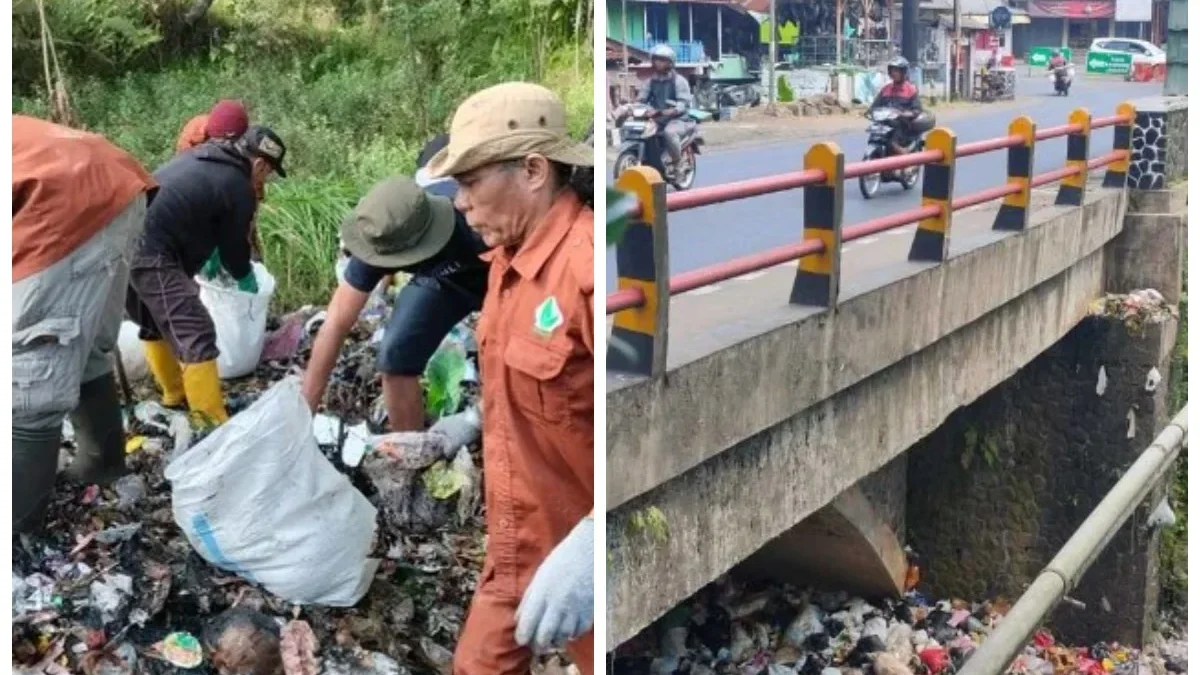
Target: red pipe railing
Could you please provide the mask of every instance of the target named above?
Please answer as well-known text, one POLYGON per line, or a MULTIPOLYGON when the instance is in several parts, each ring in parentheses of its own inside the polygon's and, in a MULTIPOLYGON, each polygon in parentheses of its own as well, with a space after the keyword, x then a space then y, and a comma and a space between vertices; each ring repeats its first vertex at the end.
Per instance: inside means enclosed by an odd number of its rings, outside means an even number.
MULTIPOLYGON (((668 285, 671 296, 824 252, 824 243, 813 238, 673 276, 668 285)), ((804 170, 667 195, 668 212, 684 210, 819 184, 826 179, 824 172, 817 170, 804 170)), ((942 206, 924 206, 844 227, 841 241, 848 242, 941 215, 942 206)), ((848 179, 942 161, 943 157, 941 150, 928 150, 901 156, 850 163, 844 167, 844 178, 848 179)), ((953 199, 950 205, 952 211, 973 207, 1019 193, 1023 190, 1018 184, 1005 184, 953 199)), ((964 144, 956 149, 955 158, 974 156, 1021 145, 1025 140, 1016 134, 964 144)), ((626 288, 606 296, 606 314, 643 306, 646 298, 640 289, 626 288)), ((1056 182, 1080 172, 1080 167, 1072 165, 1030 177, 1031 188, 1056 182)), ((1035 140, 1046 140, 1084 131, 1082 124, 1066 124, 1035 131, 1035 140)), ((1104 167, 1127 156, 1128 150, 1117 150, 1087 161, 1087 170, 1104 167)), ((1091 128, 1111 126, 1130 120, 1121 114, 1092 120, 1091 128)), ((641 212, 640 205, 629 214, 636 217, 641 212)))

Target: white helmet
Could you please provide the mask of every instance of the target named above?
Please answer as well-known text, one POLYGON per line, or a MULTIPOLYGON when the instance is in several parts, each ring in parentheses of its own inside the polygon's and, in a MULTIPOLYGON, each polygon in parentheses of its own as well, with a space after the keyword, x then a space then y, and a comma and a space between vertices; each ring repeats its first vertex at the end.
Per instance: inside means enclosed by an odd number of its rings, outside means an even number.
POLYGON ((668 60, 673 66, 675 63, 676 55, 671 47, 666 44, 659 44, 653 48, 650 54, 651 59, 660 58, 668 60))

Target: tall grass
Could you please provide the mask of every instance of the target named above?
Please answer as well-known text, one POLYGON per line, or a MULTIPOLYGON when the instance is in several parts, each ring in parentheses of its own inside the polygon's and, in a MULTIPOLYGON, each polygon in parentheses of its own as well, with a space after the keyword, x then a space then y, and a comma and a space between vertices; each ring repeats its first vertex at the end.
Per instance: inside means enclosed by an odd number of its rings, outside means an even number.
MULTIPOLYGON (((77 120, 138 157, 151 171, 170 158, 182 124, 223 97, 245 102, 253 122, 271 126, 286 143, 289 178, 270 183, 258 219, 266 263, 278 280, 277 309, 284 310, 303 304, 325 302, 335 282, 337 229, 344 216, 374 183, 392 173, 412 173, 417 153, 430 137, 445 130, 457 104, 476 90, 507 80, 540 81, 566 101, 572 133, 581 138, 593 118, 591 44, 565 31, 561 1, 522 0, 461 4, 455 0, 412 0, 405 2, 284 2, 280 0, 222 1, 217 3, 209 23, 238 28, 202 49, 180 47, 166 56, 153 41, 145 59, 131 60, 116 74, 108 62, 89 70, 87 53, 109 53, 115 39, 88 38, 101 29, 76 22, 69 34, 99 41, 97 45, 71 47, 77 55, 68 83, 77 120), (510 27, 500 24, 506 16, 526 16, 510 27), (534 20, 557 7, 556 20, 534 20), (346 23, 345 14, 356 16, 357 23, 346 23)), ((171 0, 148 3, 129 0, 49 0, 46 8, 76 18, 79 5, 68 11, 67 4, 109 5, 108 12, 131 20, 139 6, 168 6, 171 0)), ((36 78, 14 88, 13 112, 49 117, 44 89, 36 78)), ((154 23, 167 44, 182 43, 166 29, 154 23)))

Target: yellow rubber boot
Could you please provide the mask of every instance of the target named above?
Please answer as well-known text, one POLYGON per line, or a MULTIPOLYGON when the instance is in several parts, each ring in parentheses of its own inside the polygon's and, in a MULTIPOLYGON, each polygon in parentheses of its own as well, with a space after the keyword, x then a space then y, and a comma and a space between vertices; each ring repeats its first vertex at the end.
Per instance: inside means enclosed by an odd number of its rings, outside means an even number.
POLYGON ((196 364, 184 364, 183 369, 183 382, 189 408, 194 413, 201 413, 212 421, 219 424, 226 422, 229 418, 224 403, 216 360, 212 360, 196 364))
POLYGON ((143 347, 149 368, 162 394, 162 404, 167 407, 176 407, 182 405, 185 401, 185 394, 183 377, 180 365, 170 347, 164 340, 142 341, 143 347))

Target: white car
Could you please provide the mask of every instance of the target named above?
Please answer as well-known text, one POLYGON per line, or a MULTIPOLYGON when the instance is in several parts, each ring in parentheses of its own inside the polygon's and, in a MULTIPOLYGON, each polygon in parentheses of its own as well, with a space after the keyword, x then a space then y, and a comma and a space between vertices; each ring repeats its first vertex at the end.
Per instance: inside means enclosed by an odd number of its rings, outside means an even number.
POLYGON ((1152 65, 1162 65, 1166 63, 1166 55, 1164 51, 1152 43, 1142 40, 1127 38, 1099 38, 1094 40, 1090 48, 1089 52, 1128 54, 1132 55, 1132 64, 1144 63, 1152 65))

